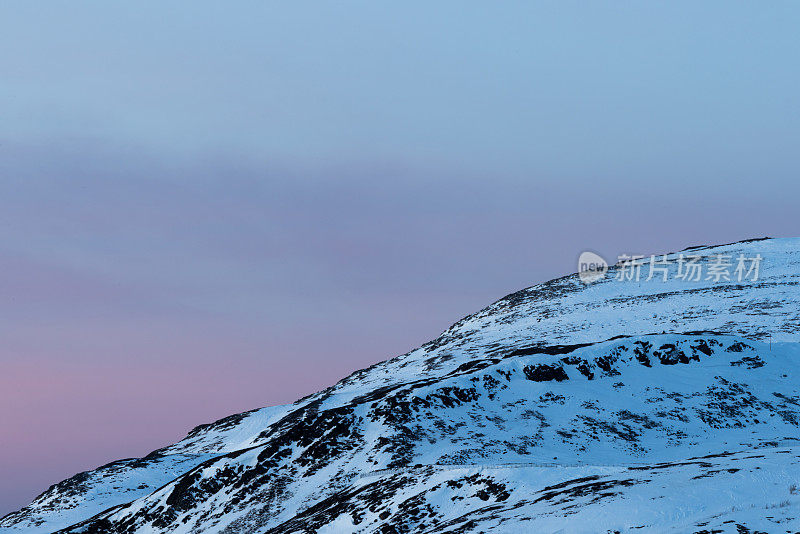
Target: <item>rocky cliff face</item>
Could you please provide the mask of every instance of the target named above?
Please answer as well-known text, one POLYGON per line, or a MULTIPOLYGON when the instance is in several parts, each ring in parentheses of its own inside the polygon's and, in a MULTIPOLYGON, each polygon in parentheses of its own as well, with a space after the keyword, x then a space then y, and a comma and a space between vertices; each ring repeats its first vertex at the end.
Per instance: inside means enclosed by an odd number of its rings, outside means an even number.
POLYGON ((456 323, 437 339, 409 353, 358 372, 330 388, 289 405, 251 411, 196 428, 184 440, 139 459, 116 462, 55 485, 27 507, 0 520, 0 532, 339 532, 621 532, 630 530, 690 532, 794 532, 800 530, 800 382, 796 371, 800 356, 800 240, 781 239, 691 249, 705 266, 720 256, 762 256, 758 280, 677 280, 679 254, 669 255, 667 279, 644 280, 615 280, 622 266, 613 267, 605 279, 586 286, 574 275, 519 291, 456 323))

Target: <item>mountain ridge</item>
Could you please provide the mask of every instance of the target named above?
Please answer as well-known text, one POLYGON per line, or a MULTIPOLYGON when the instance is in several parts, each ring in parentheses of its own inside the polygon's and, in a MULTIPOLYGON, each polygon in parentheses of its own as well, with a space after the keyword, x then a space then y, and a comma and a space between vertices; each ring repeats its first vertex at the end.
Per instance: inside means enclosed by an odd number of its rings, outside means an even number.
MULTIPOLYGON (((799 391, 788 381, 800 338, 800 239, 760 239, 702 248, 706 263, 713 254, 763 254, 762 278, 751 282, 617 281, 618 265, 611 266, 605 279, 585 286, 575 273, 517 291, 454 323, 437 338, 408 353, 355 372, 330 387, 288 405, 251 410, 193 428, 184 439, 140 459, 120 460, 52 486, 29 506, 0 519, 0 532, 174 532, 296 532, 329 531, 402 532, 403 514, 399 493, 424 503, 435 522, 416 521, 416 531, 459 532, 494 528, 501 532, 525 531, 520 525, 558 526, 551 518, 556 508, 524 498, 536 482, 523 474, 519 480, 480 474, 510 458, 538 477, 556 476, 543 470, 575 469, 597 481, 603 466, 585 461, 615 460, 606 466, 633 467, 642 459, 638 446, 652 451, 641 466, 685 460, 694 453, 728 454, 726 441, 744 450, 762 450, 765 443, 785 443, 784 471, 795 468, 799 391), (472 514, 490 500, 500 508, 509 498, 518 505, 513 511, 458 520, 446 495, 472 514), (671 388, 650 396, 661 399, 635 409, 637 396, 656 388, 651 370, 662 369, 671 388), (380 469, 416 470, 444 478, 433 501, 423 476, 405 476, 380 469), (371 490, 391 504, 375 513, 357 496, 371 490), (463 465, 464 483, 435 470, 447 465, 463 465), (691 435, 711 437, 715 449, 690 442, 691 435), (671 377, 680 375, 693 389, 685 392, 671 377), (614 403, 624 392, 631 392, 625 408, 614 403), (763 433, 765 439, 756 442, 744 427, 763 433), (458 494, 465 487, 475 487, 477 497, 458 494), (721 363, 719 369, 706 362, 713 354, 721 363), (633 355, 649 342, 646 358, 633 355), (378 476, 368 490, 359 482, 378 476), (750 414, 746 422, 736 419, 741 411, 750 414), (511 517, 528 509, 527 520, 511 517), (507 395, 506 403, 496 404, 497 395, 507 395), (699 377, 684 374, 689 368, 698 370, 699 377), (515 422, 516 432, 499 419, 515 422), (489 464, 476 461, 488 453, 489 464), (693 416, 682 422, 682 410, 693 416)), ((617 501, 633 498, 648 484, 618 480, 627 491, 587 487, 584 495, 570 500, 578 515, 602 516, 610 529, 635 527, 613 524, 611 514, 601 512, 590 497, 614 492, 617 501)), ((740 459, 753 474, 764 468, 742 453, 740 459)), ((784 490, 791 504, 775 510, 795 511, 787 477, 784 490)), ((668 254, 670 277, 677 267, 677 253, 668 254)), ((756 526, 768 520, 759 516, 741 519, 756 526)), ((668 524, 651 523, 652 528, 668 528, 668 524)))

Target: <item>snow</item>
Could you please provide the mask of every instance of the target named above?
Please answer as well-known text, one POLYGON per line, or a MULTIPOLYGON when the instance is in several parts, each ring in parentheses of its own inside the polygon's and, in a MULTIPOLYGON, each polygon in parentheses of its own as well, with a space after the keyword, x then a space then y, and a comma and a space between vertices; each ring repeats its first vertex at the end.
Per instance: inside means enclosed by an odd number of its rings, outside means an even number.
POLYGON ((334 386, 295 403, 239 414, 198 428, 180 442, 160 450, 145 462, 127 461, 57 485, 25 509, 0 520, 0 532, 48 532, 75 524, 69 531, 125 532, 378 532, 393 525, 418 531, 577 532, 619 531, 680 532, 800 531, 800 494, 791 487, 800 484, 800 379, 800 239, 777 239, 691 249, 706 264, 719 254, 763 257, 759 281, 675 281, 678 253, 668 255, 668 280, 617 281, 614 266, 605 279, 585 286, 575 274, 515 293, 456 323, 437 339, 409 353, 353 374, 334 386))

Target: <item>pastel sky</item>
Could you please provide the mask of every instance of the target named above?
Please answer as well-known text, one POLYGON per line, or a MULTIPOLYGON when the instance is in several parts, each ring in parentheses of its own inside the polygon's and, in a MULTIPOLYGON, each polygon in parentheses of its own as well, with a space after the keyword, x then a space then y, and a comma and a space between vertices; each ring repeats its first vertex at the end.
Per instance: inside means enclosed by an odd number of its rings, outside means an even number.
POLYGON ((238 411, 295 400, 354 371, 422 344, 463 316, 512 291, 573 271, 580 251, 647 254, 765 235, 797 235, 800 191, 800 4, 788 1, 440 2, 96 2, 11 0, 0 3, 0 515, 25 504, 54 481, 119 458, 137 456, 179 439, 192 427, 238 411))

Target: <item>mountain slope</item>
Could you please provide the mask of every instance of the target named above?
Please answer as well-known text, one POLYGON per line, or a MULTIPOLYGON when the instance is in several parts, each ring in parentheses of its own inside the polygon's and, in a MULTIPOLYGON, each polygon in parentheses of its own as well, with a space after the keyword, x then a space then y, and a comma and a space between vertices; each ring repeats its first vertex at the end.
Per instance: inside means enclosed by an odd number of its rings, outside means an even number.
MULTIPOLYGON (((517 292, 464 319, 422 348, 356 373, 332 387, 290 405, 247 412, 195 429, 186 439, 142 459, 113 464, 113 479, 106 467, 55 486, 29 506, 0 520, 2 532, 185 532, 478 532, 493 529, 499 532, 624 530, 642 527, 658 531, 798 530, 797 464, 800 447, 800 394, 795 366, 800 353, 800 240, 766 240, 692 249, 691 254, 764 256, 759 281, 616 281, 616 266, 603 281, 586 286, 573 275, 517 292), (725 490, 709 500, 709 488, 725 490)), ((677 255, 670 255, 671 269, 677 269, 677 255)))

